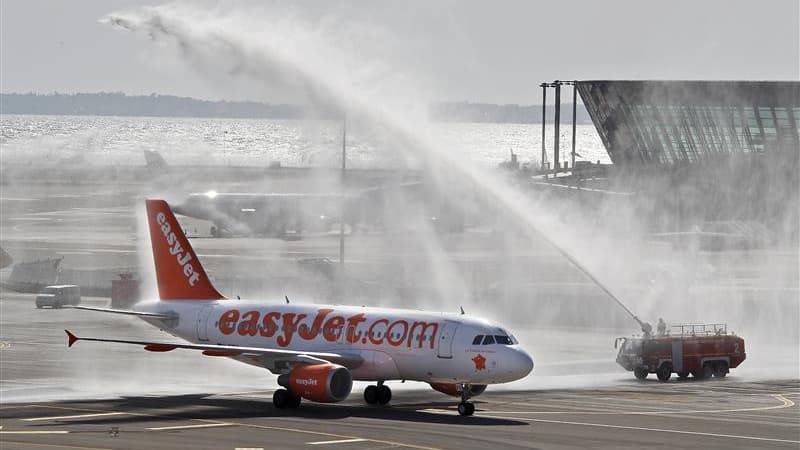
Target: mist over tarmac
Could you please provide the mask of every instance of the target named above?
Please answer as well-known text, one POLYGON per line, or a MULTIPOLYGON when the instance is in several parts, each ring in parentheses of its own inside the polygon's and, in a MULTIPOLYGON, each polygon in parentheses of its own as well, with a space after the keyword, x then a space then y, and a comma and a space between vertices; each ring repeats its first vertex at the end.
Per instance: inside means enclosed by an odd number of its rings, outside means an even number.
MULTIPOLYGON (((153 42, 153 57, 180 61, 213 83, 235 83, 255 90, 289 89, 321 110, 341 112, 351 141, 370 141, 360 152, 351 153, 347 164, 357 165, 362 157, 378 168, 418 170, 433 194, 464 214, 467 232, 451 234, 438 231, 418 197, 398 190, 390 199, 388 221, 403 221, 400 230, 382 233, 348 233, 346 248, 346 288, 338 292, 310 282, 281 284, 246 296, 279 303, 285 294, 295 302, 361 304, 456 312, 462 305, 468 314, 485 317, 508 326, 537 363, 532 375, 521 381, 490 389, 587 387, 633 382, 633 376, 615 365, 614 337, 639 333, 638 325, 574 264, 574 260, 644 320, 654 323, 662 316, 668 323, 723 323, 746 339, 748 359, 731 376, 747 380, 800 377, 798 248, 784 245, 782 238, 766 249, 707 252, 692 246, 677 249, 649 238, 643 216, 622 198, 586 210, 572 202, 540 192, 463 154, 428 118, 427 101, 436 94, 423 69, 405 67, 403 58, 392 59, 403 38, 369 24, 346 22, 334 17, 313 21, 292 10, 238 7, 233 10, 207 10, 188 4, 172 4, 111 13, 101 21, 153 42)), ((268 389, 275 386, 272 374, 231 361, 175 352, 167 356, 86 344, 77 346, 55 364, 71 385, 68 389, 4 391, 4 398, 31 399, 197 392, 268 389)), ((290 255, 311 253, 338 258, 336 237, 327 236, 296 243, 261 238, 193 239, 193 244, 210 273, 228 277, 295 276, 299 270, 290 255)), ((143 198, 162 197, 178 203, 190 192, 205 192, 203 180, 192 180, 190 176, 151 183, 97 186, 97 191, 122 192, 125 199, 105 216, 87 222, 100 231, 113 218, 136 212, 124 248, 130 252, 124 262, 138 266, 149 298, 156 298, 152 259, 143 221, 143 198)), ((120 329, 129 337, 164 337, 158 330, 127 318, 80 315, 80 320, 97 320, 97 331, 108 337, 120 329)), ((68 240, 92 243, 83 222, 74 228, 64 223, 47 222, 55 228, 42 231, 48 241, 63 231, 68 240)), ((299 183, 310 191, 341 191, 338 178, 311 173, 299 183)), ((15 213, 5 202, 3 247, 9 239, 27 240, 34 227, 13 233, 15 213)), ((12 307, 23 304, 23 299, 7 302, 9 294, 4 291, 3 340, 9 339, 22 321, 9 319, 12 307)), ((246 185, 227 184, 238 192, 269 192, 285 188, 279 181, 268 179, 246 185)), ((60 141, 29 150, 31 161, 65 147, 60 141)), ((172 142, 174 154, 191 155, 195 147, 172 142)), ((77 321, 77 311, 59 311, 54 320, 77 321)), ((81 208, 106 208, 83 193, 81 208)), ((27 191, 25 186, 5 185, 3 195, 27 191)), ((335 141, 338 124, 329 124, 326 139, 335 141)), ((44 335, 55 340, 62 329, 47 329, 44 335)), ((326 156, 332 167, 337 163, 337 154, 326 156)), ((81 213, 64 209, 64 218, 81 213)), ((34 311, 27 311, 24 320, 33 320, 34 311)), ((29 194, 49 197, 53 191, 29 194)), ((219 147, 202 149, 212 155, 219 147)))
MULTIPOLYGON (((686 292, 701 277, 716 269, 691 252, 664 252, 656 255, 641 238, 646 232, 627 205, 616 203, 601 211, 614 219, 586 217, 537 194, 523 193, 506 179, 461 157, 457 148, 450 148, 437 135, 426 116, 426 77, 390 58, 398 37, 364 23, 343 23, 334 19, 312 23, 292 13, 277 11, 257 11, 207 12, 176 4, 125 13, 113 13, 105 19, 110 24, 147 35, 158 45, 177 48, 176 54, 211 80, 221 76, 247 80, 256 87, 261 83, 299 90, 320 107, 340 110, 351 128, 362 128, 399 145, 386 147, 389 153, 401 152, 410 165, 422 168, 447 199, 457 202, 483 197, 459 207, 487 217, 497 215, 493 224, 522 235, 521 240, 550 240, 621 297, 646 320, 655 321, 657 315, 674 316, 683 311, 681 321, 703 321, 710 314, 718 316, 734 309, 733 319, 748 315, 744 296, 728 297, 724 308, 710 300, 699 303, 686 292), (367 40, 371 43, 366 50, 358 46, 367 40), (605 229, 608 224, 624 227, 620 229, 605 229)), ((422 224, 415 229, 426 255, 433 259, 439 302, 461 303, 467 298, 458 289, 466 283, 448 258, 441 258, 440 238, 422 224)), ((762 298, 767 304, 758 306, 757 327, 797 341, 797 303, 762 298)), ((757 276, 764 284, 749 288, 750 292, 776 285, 797 286, 792 274, 796 265, 796 249, 787 249, 785 260, 780 253, 773 262, 771 255, 753 255, 748 262, 766 269, 757 276)), ((510 316, 523 305, 514 303, 503 308, 503 315, 510 316)), ((500 259, 514 259, 514 251, 496 249, 500 259)))

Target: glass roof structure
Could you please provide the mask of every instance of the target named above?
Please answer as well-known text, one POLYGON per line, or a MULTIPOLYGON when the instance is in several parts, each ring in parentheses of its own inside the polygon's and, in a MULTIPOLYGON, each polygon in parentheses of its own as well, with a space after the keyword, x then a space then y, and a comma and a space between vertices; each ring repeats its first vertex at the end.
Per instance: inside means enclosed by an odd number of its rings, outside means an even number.
POLYGON ((693 164, 717 160, 722 156, 733 154, 786 153, 794 160, 800 152, 800 82, 702 81, 578 81, 577 89, 614 164, 622 166, 642 165, 649 166, 667 166, 693 164))

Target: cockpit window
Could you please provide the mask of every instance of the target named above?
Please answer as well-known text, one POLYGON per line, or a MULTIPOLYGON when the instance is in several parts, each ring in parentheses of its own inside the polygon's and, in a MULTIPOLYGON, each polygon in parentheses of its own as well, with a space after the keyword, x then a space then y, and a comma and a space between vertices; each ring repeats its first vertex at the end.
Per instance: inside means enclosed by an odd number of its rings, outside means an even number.
POLYGON ((485 345, 494 344, 495 342, 494 337, 491 335, 486 335, 483 340, 483 345, 485 345))
POLYGON ((477 335, 474 339, 472 343, 472 345, 480 345, 483 338, 483 335, 477 335))
POLYGON ((508 336, 498 335, 494 336, 496 343, 504 345, 513 345, 513 343, 512 339, 508 336))

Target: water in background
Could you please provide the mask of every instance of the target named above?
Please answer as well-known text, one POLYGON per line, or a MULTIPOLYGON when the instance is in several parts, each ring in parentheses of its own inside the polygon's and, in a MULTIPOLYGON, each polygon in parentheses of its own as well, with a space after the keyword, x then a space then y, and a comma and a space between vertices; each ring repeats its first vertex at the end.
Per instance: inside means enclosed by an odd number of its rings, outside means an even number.
MULTIPOLYGON (((313 120, 231 119, 136 117, 3 115, 0 119, 0 146, 4 163, 29 163, 32 157, 47 162, 88 159, 97 164, 144 165, 143 150, 157 150, 172 164, 192 164, 268 165, 275 160, 286 166, 337 166, 340 162, 341 140, 341 122, 313 120)), ((494 166, 509 158, 511 149, 518 154, 521 162, 531 162, 538 167, 541 153, 541 124, 449 123, 441 123, 433 126, 450 149, 479 164, 494 166)), ((381 136, 356 129, 348 129, 348 162, 351 167, 393 167, 401 163, 397 156, 383 149, 392 147, 381 136)), ((593 125, 579 125, 577 129, 576 150, 579 160, 611 162, 593 125)), ((571 147, 571 126, 562 126, 560 136, 562 160, 567 160, 571 147)), ((552 160, 553 128, 548 124, 546 134, 547 158, 552 160)))

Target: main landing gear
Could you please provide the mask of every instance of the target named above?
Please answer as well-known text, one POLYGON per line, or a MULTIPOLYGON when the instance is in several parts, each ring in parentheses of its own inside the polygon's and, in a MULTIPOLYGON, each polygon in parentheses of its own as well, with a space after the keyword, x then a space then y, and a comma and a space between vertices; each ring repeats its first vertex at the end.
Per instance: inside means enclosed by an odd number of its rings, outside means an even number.
POLYGON ((297 395, 286 389, 279 389, 274 392, 273 397, 273 403, 275 407, 280 409, 289 408, 298 408, 301 402, 301 397, 297 395))
POLYGON ((473 415, 475 411, 475 407, 473 403, 468 401, 470 397, 471 390, 470 386, 466 384, 461 384, 461 402, 458 406, 458 411, 461 416, 469 416, 473 415))
POLYGON ((392 395, 391 389, 383 384, 383 381, 379 381, 377 386, 373 385, 368 386, 364 391, 364 399, 367 404, 375 405, 374 404, 384 405, 390 402, 392 395))

